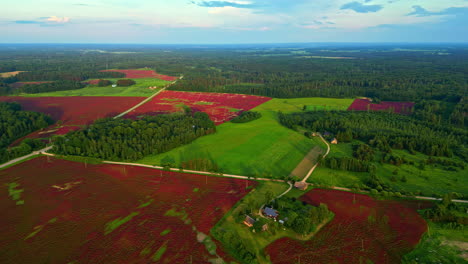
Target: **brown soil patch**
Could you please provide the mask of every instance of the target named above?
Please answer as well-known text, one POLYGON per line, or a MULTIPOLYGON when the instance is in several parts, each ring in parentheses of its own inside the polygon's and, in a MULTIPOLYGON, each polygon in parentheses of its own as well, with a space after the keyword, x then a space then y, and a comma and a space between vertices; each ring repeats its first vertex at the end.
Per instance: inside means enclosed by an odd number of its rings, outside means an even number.
POLYGON ((290 177, 297 177, 300 179, 304 178, 312 167, 316 164, 318 156, 323 153, 322 149, 318 146, 314 146, 304 158, 296 167, 292 172, 291 171, 290 177))
POLYGON ((11 72, 6 72, 0 73, 0 77, 5 78, 6 78, 10 77, 15 76, 20 73, 22 72, 26 72, 24 71, 15 71, 11 72))
POLYGON ((455 247, 461 250, 461 254, 460 255, 463 259, 468 260, 468 242, 458 241, 444 241, 443 244, 444 244, 455 247))

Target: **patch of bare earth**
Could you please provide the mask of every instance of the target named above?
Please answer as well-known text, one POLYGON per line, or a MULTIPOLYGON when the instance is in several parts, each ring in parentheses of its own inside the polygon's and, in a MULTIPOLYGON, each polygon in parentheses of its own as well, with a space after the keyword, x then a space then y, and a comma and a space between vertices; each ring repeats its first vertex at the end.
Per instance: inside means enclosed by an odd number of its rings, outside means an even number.
POLYGON ((322 149, 318 146, 314 146, 304 158, 296 167, 292 172, 291 171, 290 177, 297 177, 300 179, 304 178, 312 167, 317 163, 317 160, 320 154, 324 154, 323 153, 322 149))
POLYGON ((14 71, 12 72, 6 72, 0 73, 0 77, 5 78, 6 78, 18 75, 20 73, 25 71, 14 71))
POLYGON ((448 241, 444 241, 443 244, 444 244, 455 247, 456 248, 460 250, 462 250, 461 251, 460 255, 463 259, 468 260, 468 242, 458 241, 450 240, 448 241))

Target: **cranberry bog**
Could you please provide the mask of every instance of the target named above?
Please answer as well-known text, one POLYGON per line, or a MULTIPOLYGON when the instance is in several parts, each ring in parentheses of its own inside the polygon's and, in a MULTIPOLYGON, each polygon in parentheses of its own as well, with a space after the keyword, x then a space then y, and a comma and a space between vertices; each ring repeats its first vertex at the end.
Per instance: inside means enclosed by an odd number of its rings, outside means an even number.
POLYGON ((413 102, 385 102, 383 101, 378 104, 373 104, 370 100, 366 99, 355 99, 354 101, 348 109, 348 111, 354 110, 355 111, 391 111, 395 113, 404 114, 411 114, 414 104, 413 102))
POLYGON ((271 100, 271 98, 259 96, 237 94, 217 93, 193 92, 167 91, 163 91, 149 102, 129 113, 129 115, 133 117, 146 114, 149 115, 182 111, 184 105, 189 107, 194 111, 201 111, 207 113, 214 122, 218 125, 228 121, 239 115, 242 111, 246 111, 256 107, 259 105, 271 100))
POLYGON ((422 235, 427 229, 427 225, 423 218, 416 213, 415 207, 428 207, 427 202, 422 202, 418 205, 413 202, 386 201, 376 200, 369 196, 334 190, 314 189, 301 197, 301 200, 314 205, 325 203, 331 211, 335 213, 334 219, 324 227, 310 240, 305 242, 284 238, 276 241, 267 247, 266 251, 270 255, 272 263, 368 263, 391 264, 400 263, 402 256, 412 250, 419 242, 422 235))
POLYGON ((178 79, 177 77, 159 74, 157 73, 153 70, 148 70, 129 69, 127 70, 103 70, 100 72, 118 72, 126 74, 125 78, 135 79, 142 78, 155 78, 167 81, 174 81, 178 79))
POLYGON ((155 261, 162 263, 207 263, 216 259, 232 260, 221 250, 219 242, 211 240, 208 232, 234 204, 247 193, 245 180, 205 176, 156 170, 138 167, 102 164, 97 165, 61 160, 49 157, 40 157, 0 171, 1 192, 0 207, 4 214, 0 220, 0 263, 149 263, 155 261))

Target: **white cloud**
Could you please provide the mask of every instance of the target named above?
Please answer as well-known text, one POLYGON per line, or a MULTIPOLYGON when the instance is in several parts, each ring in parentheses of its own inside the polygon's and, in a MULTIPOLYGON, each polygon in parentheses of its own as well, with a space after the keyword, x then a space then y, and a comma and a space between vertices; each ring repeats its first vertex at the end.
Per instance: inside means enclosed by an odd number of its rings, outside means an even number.
POLYGON ((66 23, 70 22, 71 19, 68 17, 63 17, 51 16, 45 19, 47 22, 58 23, 66 23))

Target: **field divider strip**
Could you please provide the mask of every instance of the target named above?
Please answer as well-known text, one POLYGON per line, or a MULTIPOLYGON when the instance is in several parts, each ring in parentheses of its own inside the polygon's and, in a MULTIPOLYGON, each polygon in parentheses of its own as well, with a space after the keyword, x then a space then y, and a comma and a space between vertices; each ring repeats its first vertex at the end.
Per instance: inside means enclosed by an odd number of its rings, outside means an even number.
MULTIPOLYGON (((245 176, 229 174, 224 174, 208 172, 191 170, 180 170, 180 168, 168 168, 169 171, 188 173, 204 175, 213 176, 219 176, 224 177, 241 179, 254 180, 266 181, 277 182, 285 183, 287 181, 276 179, 260 178, 256 178, 249 176, 245 176)), ((159 166, 155 166, 137 163, 116 162, 114 161, 102 161, 103 163, 108 164, 123 165, 134 166, 150 168, 155 169, 164 170, 164 167, 159 166)))
POLYGON ((112 118, 115 119, 122 117, 136 109, 153 99, 153 98, 159 94, 164 91, 171 86, 177 83, 178 80, 183 79, 183 75, 181 75, 178 79, 167 85, 152 95, 146 98, 141 102, 129 109, 125 111, 114 117, 112 118))
MULTIPOLYGON (((304 180, 300 181, 305 183, 308 179, 319 164, 318 160, 317 163, 311 168, 307 174, 303 179, 304 180)), ((327 146, 327 150, 323 157, 323 159, 327 157, 331 149, 329 143, 323 138, 321 134, 318 134, 321 139, 327 146)))

